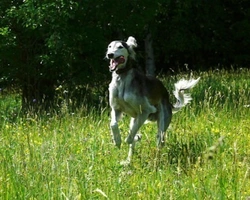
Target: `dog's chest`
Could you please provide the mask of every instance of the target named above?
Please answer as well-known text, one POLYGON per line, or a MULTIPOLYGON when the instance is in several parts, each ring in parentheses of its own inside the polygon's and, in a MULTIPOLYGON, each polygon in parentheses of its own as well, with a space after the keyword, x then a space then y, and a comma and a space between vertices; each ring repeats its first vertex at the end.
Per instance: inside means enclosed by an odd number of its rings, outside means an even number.
POLYGON ((122 107, 127 106, 130 104, 134 102, 133 99, 135 95, 133 90, 131 87, 130 82, 131 84, 131 79, 128 77, 127 76, 124 80, 120 77, 113 77, 113 78, 109 86, 110 100, 110 102, 111 106, 118 107, 122 107))
POLYGON ((121 76, 114 74, 113 75, 112 80, 109 86, 109 96, 110 106, 114 109, 116 109, 126 113, 135 118, 138 114, 142 113, 142 110, 149 113, 153 113, 156 112, 156 108, 150 104, 148 99, 146 95, 147 92, 145 91, 143 86, 144 84, 143 80, 140 80, 140 76, 136 76, 136 75, 133 71, 129 71, 131 72, 127 74, 123 74, 127 76, 121 76))
POLYGON ((109 89, 110 95, 113 99, 120 100, 120 101, 125 99, 124 98, 126 90, 126 82, 120 79, 120 78, 117 78, 113 79, 109 86, 109 89))

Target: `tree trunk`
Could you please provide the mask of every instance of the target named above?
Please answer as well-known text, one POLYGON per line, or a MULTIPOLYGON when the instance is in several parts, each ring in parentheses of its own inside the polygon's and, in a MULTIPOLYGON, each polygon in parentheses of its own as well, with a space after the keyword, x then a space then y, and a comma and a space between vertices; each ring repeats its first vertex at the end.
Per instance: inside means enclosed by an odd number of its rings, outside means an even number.
POLYGON ((145 40, 145 48, 146 58, 145 62, 146 66, 146 75, 149 76, 155 76, 155 65, 154 54, 153 47, 152 42, 153 44, 151 33, 149 32, 146 37, 145 40))

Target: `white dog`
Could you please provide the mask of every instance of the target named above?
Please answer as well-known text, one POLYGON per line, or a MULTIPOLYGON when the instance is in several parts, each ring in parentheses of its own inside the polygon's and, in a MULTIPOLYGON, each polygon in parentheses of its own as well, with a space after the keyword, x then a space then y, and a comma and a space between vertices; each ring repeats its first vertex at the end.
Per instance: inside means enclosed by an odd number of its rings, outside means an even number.
POLYGON ((128 157, 126 161, 126 164, 130 163, 133 151, 135 146, 135 142, 139 140, 142 137, 137 133, 146 120, 157 121, 158 130, 157 137, 157 145, 160 147, 164 142, 165 133, 171 121, 172 116, 172 112, 176 112, 190 102, 191 98, 190 94, 184 94, 184 90, 191 89, 198 83, 199 79, 184 80, 184 78, 175 84, 175 89, 174 94, 177 100, 174 106, 170 102, 168 92, 160 81, 154 77, 148 76, 145 75, 135 68, 133 64, 136 55, 134 49, 137 45, 136 41, 134 37, 129 37, 127 42, 121 41, 114 41, 109 44, 106 54, 106 58, 111 60, 109 68, 112 73, 112 80, 109 86, 109 102, 112 110, 111 113, 111 121, 110 125, 111 131, 115 145, 120 148, 121 142, 121 135, 118 126, 118 122, 121 117, 123 112, 131 116, 130 129, 126 141, 129 145, 129 150, 128 157))

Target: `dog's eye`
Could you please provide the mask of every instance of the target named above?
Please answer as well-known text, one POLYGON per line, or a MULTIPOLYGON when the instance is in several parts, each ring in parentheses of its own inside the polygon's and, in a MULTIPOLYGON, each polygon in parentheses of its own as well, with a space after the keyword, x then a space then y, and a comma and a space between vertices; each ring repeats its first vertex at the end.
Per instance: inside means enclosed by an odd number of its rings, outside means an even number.
POLYGON ((122 46, 118 46, 118 49, 122 49, 124 47, 122 46))

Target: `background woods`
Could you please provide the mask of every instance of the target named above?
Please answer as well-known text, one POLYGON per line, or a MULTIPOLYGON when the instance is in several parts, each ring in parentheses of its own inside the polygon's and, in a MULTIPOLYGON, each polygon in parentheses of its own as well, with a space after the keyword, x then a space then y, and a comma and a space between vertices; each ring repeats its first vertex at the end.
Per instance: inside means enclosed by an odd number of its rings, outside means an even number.
POLYGON ((92 103, 99 102, 99 95, 104 95, 109 80, 108 63, 104 59, 105 51, 108 43, 115 39, 125 39, 132 34, 138 41, 139 46, 137 52, 139 65, 149 73, 161 72, 166 73, 185 69, 186 64, 194 70, 204 70, 212 67, 225 68, 233 66, 248 67, 250 63, 250 6, 247 0, 236 1, 232 0, 225 1, 221 0, 200 1, 188 0, 183 1, 169 0, 161 0, 155 1, 145 0, 141 1, 91 0, 80 1, 72 0, 49 0, 43 1, 33 0, 17 1, 1 0, 0 8, 0 88, 5 88, 13 86, 21 91, 23 108, 27 108, 39 106, 47 107, 59 104, 61 95, 70 96, 72 106, 78 106, 85 96, 92 103), (147 57, 154 58, 154 62, 148 62, 147 57))

